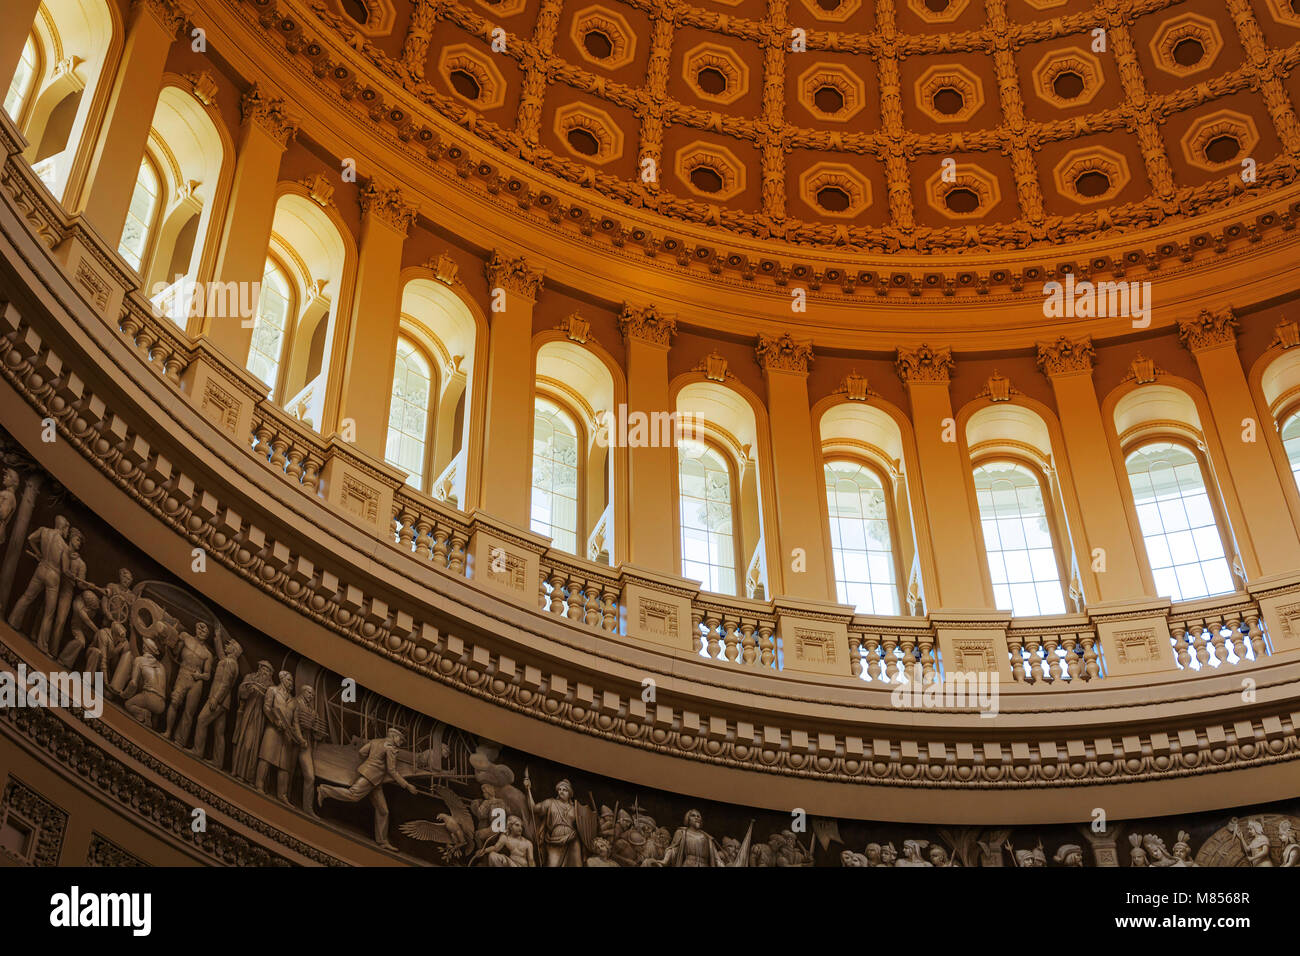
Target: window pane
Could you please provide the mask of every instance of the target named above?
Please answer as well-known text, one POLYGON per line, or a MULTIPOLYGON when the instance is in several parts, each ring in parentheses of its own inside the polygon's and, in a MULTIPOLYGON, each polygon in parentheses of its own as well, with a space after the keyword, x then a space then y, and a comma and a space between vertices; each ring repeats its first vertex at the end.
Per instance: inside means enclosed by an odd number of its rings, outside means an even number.
POLYGON ((141 268, 143 257, 147 248, 159 198, 160 184, 151 164, 146 158, 140 165, 118 251, 121 256, 138 272, 141 268))
POLYGON ((678 443, 679 482, 683 566, 683 576, 701 581, 704 589, 717 593, 736 594, 735 541, 733 534, 733 509, 730 464, 721 455, 702 442, 684 439, 678 443))
POLYGON ((257 315, 254 322, 247 368, 274 391, 290 318, 290 288, 288 278, 272 259, 268 259, 262 281, 257 315))
POLYGON ((37 65, 37 52, 33 36, 29 34, 11 84, 5 96, 3 105, 6 112, 16 124, 19 120, 19 115, 34 84, 37 65))
POLYGON ((1172 442, 1153 442, 1129 454, 1126 464, 1148 557, 1158 594, 1178 601, 1233 591, 1235 586, 1223 548, 1222 538, 1196 456, 1188 449, 1172 442))
POLYGON ((888 502, 884 485, 874 471, 857 462, 839 461, 825 465, 825 478, 830 524, 838 532, 831 535, 838 601, 853 605, 862 613, 893 615, 899 613, 899 607, 894 557, 888 522, 888 502))
POLYGON ((1020 616, 1064 613, 1064 598, 1041 485, 1030 469, 1010 462, 990 462, 975 469, 974 476, 987 557, 997 606, 1020 616))
POLYGON ((577 425, 569 413, 551 400, 538 396, 535 401, 532 496, 533 504, 531 529, 552 539, 553 547, 572 554, 578 554, 578 487, 579 447, 577 425))
POLYGON ((392 387, 385 457, 388 462, 408 473, 408 484, 423 490, 432 388, 432 375, 430 365, 422 352, 408 339, 399 336, 397 347, 392 387))

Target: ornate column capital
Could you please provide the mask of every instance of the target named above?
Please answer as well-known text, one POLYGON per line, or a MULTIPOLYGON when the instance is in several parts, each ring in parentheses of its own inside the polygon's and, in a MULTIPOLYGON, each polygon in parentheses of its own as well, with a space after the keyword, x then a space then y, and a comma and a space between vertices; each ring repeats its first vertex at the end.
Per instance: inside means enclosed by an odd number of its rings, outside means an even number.
POLYGON ((173 40, 184 26, 187 20, 186 14, 177 0, 133 0, 132 7, 132 13, 136 15, 147 13, 173 40))
POLYGON ((255 82, 242 95, 240 105, 243 122, 253 122, 279 142, 281 146, 286 146, 297 133, 297 123, 288 116, 283 98, 270 95, 259 83, 255 82))
POLYGON ((406 202, 399 188, 380 185, 372 179, 359 193, 359 203, 364 217, 372 215, 396 231, 405 235, 415 220, 417 206, 406 202))
POLYGON ((1212 348, 1235 344, 1239 321, 1230 307, 1218 312, 1203 309, 1196 318, 1179 320, 1179 340, 1182 345, 1193 353, 1212 348))
POLYGON ((653 305, 640 309, 635 309, 629 305, 625 304, 618 320, 619 327, 625 339, 634 339, 662 346, 666 348, 671 346, 671 341, 677 330, 675 317, 663 314, 653 305))
POLYGON ((915 349, 898 349, 895 363, 897 372, 901 380, 907 385, 923 383, 945 384, 949 383, 954 364, 950 348, 946 347, 935 349, 924 343, 915 349))
POLYGON ((810 341, 805 342, 797 341, 788 331, 776 336, 759 333, 755 350, 757 362, 765 370, 776 370, 806 374, 813 359, 813 349, 810 341))
POLYGON ((1055 375, 1091 371, 1095 363, 1095 351, 1089 335, 1076 340, 1063 335, 1052 343, 1038 343, 1037 367, 1049 379, 1055 375))
POLYGON ((544 274, 542 270, 533 270, 522 256, 511 258, 494 249, 491 257, 485 264, 485 272, 490 288, 502 288, 535 302, 543 286, 544 274))

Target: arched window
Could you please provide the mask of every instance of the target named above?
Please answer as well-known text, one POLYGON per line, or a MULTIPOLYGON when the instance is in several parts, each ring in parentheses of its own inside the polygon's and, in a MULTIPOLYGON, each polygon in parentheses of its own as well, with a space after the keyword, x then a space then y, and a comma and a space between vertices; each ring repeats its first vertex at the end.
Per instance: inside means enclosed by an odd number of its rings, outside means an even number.
POLYGON ((724 455, 702 441, 682 439, 678 444, 682 572, 685 577, 701 581, 705 590, 725 594, 737 594, 736 567, 736 535, 733 525, 733 477, 730 465, 724 455))
POLYGON ((1235 589, 1219 521, 1210 497, 1201 463, 1193 451, 1182 444, 1156 440, 1129 453, 1125 464, 1157 594, 1177 601, 1230 592, 1235 589))
POLYGON ((274 399, 278 383, 279 371, 290 321, 293 314, 293 297, 291 285, 286 273, 273 259, 268 258, 263 276, 257 313, 254 323, 247 368, 269 387, 274 399))
POLYGON ((1042 483, 1030 468, 1013 462, 993 460, 974 468, 974 480, 987 558, 997 608, 1011 610, 1015 616, 1065 614, 1064 595, 1042 483))
POLYGON ((387 434, 386 459, 389 463, 407 472, 409 485, 424 490, 432 387, 431 367, 423 352, 412 342, 403 336, 398 338, 387 434))
POLYGON ((533 470, 531 504, 531 529, 552 539, 553 547, 577 555, 579 507, 579 431, 572 415, 554 401, 539 395, 535 400, 535 415, 533 441, 533 470))
POLYGON ((1286 419, 1280 433, 1286 455, 1296 482, 1300 487, 1300 412, 1296 412, 1286 419))
POLYGON ((12 81, 4 98, 4 110, 17 125, 20 121, 22 113, 35 84, 36 77, 39 71, 39 52, 34 34, 29 34, 12 81))
POLYGON ((892 543, 888 492, 875 471, 855 461, 833 461, 826 464, 824 469, 829 516, 832 553, 837 594, 840 603, 853 605, 862 613, 892 615, 899 613, 896 561, 892 543))
POLYGON ((120 254, 137 272, 141 272, 158 212, 161 189, 160 177, 147 155, 141 162, 118 250, 120 254))

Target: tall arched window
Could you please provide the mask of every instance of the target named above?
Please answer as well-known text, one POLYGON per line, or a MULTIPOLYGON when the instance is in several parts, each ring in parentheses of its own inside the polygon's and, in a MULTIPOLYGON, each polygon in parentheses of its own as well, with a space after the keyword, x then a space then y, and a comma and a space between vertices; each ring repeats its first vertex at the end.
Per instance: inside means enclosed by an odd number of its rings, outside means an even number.
POLYGON ((39 52, 34 34, 29 34, 12 81, 4 98, 4 110, 16 124, 20 122, 22 113, 32 92, 39 69, 39 52))
POLYGON ((701 581, 705 590, 725 594, 737 594, 736 565, 736 534, 733 524, 733 477, 731 467, 725 456, 703 441, 682 439, 678 445, 682 573, 685 577, 701 581))
POLYGON ((147 156, 141 161, 119 247, 118 252, 137 272, 141 272, 160 204, 161 180, 151 160, 147 156))
POLYGON ((826 464, 824 469, 829 516, 832 553, 837 594, 840 603, 853 605, 862 613, 892 615, 899 613, 896 561, 892 544, 888 492, 875 471, 857 462, 849 461, 834 461, 826 464))
POLYGON ((387 434, 386 457, 388 462, 408 473, 408 484, 424 490, 432 387, 433 379, 429 362, 421 350, 406 337, 398 337, 387 434))
POLYGON ((533 444, 533 471, 531 505, 531 530, 552 538, 553 546, 568 553, 577 554, 579 511, 579 431, 572 414, 550 399, 538 395, 535 401, 535 414, 533 444))
POLYGON ((1187 446, 1169 441, 1153 441, 1127 454, 1126 463, 1135 505, 1157 593, 1178 601, 1234 591, 1235 587, 1216 510, 1209 495, 1200 460, 1187 446))
POLYGON ((293 313, 293 299, 292 288, 286 273, 273 259, 268 257, 262 281, 257 315, 254 321, 247 368, 270 388, 274 400, 278 384, 279 371, 290 321, 293 313))
POLYGON ((1064 595, 1042 483, 1030 468, 1013 462, 993 460, 974 469, 974 481, 996 606, 1019 616, 1061 614, 1065 612, 1064 595))
POLYGON ((1286 455, 1296 482, 1300 487, 1300 412, 1292 414, 1285 422, 1280 433, 1286 455))

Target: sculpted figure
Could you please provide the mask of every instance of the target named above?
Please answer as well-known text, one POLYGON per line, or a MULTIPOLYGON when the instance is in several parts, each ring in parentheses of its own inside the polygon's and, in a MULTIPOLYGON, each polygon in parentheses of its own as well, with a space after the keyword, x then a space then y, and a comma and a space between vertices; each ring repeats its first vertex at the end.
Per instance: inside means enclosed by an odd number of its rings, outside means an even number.
POLYGON ((397 766, 397 752, 403 741, 403 734, 397 727, 389 728, 386 738, 368 741, 360 749, 361 762, 354 782, 347 788, 323 784, 316 787, 316 799, 318 806, 327 798, 348 802, 356 802, 369 797, 374 809, 375 839, 382 848, 397 851, 388 839, 389 810, 382 788, 385 783, 392 781, 399 784, 411 794, 417 793, 416 788, 403 777, 397 766))
POLYGON ((484 846, 492 839, 494 818, 502 814, 509 818, 509 807, 506 801, 497 796, 496 785, 484 782, 481 786, 482 798, 470 801, 470 808, 477 823, 474 836, 478 846, 484 846))
POLYGON ((50 656, 58 656, 71 608, 76 587, 86 581, 87 565, 80 555, 80 550, 83 540, 82 532, 75 528, 69 530, 66 567, 59 593, 53 625, 50 637, 50 656))
POLYGON ((242 647, 232 639, 227 639, 223 645, 219 640, 215 642, 219 659, 215 666, 208 697, 197 717, 193 746, 190 751, 201 759, 206 759, 207 740, 210 727, 216 722, 217 730, 214 738, 212 762, 220 769, 224 761, 225 747, 225 719, 234 692, 239 669, 239 658, 242 653, 242 647))
POLYGON ((288 671, 281 671, 278 676, 279 683, 267 689, 263 701, 263 712, 266 723, 258 756, 255 787, 263 792, 271 767, 277 770, 276 796, 282 803, 289 804, 288 792, 290 777, 296 758, 293 724, 293 677, 288 671))
POLYGON ((69 628, 73 638, 65 644, 60 651, 58 659, 63 668, 70 670, 74 668, 80 656, 96 633, 96 629, 93 616, 98 606, 98 596, 92 591, 86 590, 81 592, 73 604, 69 628))
POLYGON ((577 829, 578 806, 573 797, 572 786, 566 778, 556 784, 555 797, 545 799, 539 803, 534 801, 531 789, 531 780, 525 770, 524 784, 528 807, 536 822, 539 843, 545 843, 545 865, 549 867, 570 866, 579 867, 583 865, 583 855, 577 829))
MULTIPOLYGON (((95 632, 94 646, 88 654, 86 664, 87 670, 93 672, 97 671, 111 673, 128 650, 127 631, 121 623, 114 621, 95 632)), ((164 671, 164 688, 165 686, 165 669, 164 671)))
MULTIPOLYGON (((1300 867, 1300 843, 1290 820, 1285 818, 1280 821, 1278 828, 1279 839, 1281 844, 1281 867, 1300 867)), ((1192 866, 1196 865, 1190 861, 1190 850, 1185 841, 1187 836, 1184 832, 1179 834, 1180 842, 1175 847, 1175 855, 1179 855, 1178 848, 1182 846, 1187 848, 1187 856, 1179 859, 1188 859, 1189 861, 1179 865, 1192 866)))
POLYGON ((263 659, 258 664, 256 671, 244 678, 239 687, 238 696, 240 703, 234 732, 232 736, 232 760, 231 773, 252 784, 256 772, 258 755, 264 724, 263 704, 266 692, 271 687, 273 675, 272 665, 263 659))
POLYGON ((720 843, 720 854, 724 866, 733 866, 738 857, 741 845, 739 841, 732 837, 723 837, 720 843))
POLYGON ((928 855, 930 864, 935 867, 952 867, 960 865, 949 854, 943 847, 936 844, 929 847, 928 855))
POLYGON ((205 621, 196 621, 193 634, 182 632, 179 636, 179 663, 168 706, 164 735, 172 738, 178 746, 185 746, 202 697, 203 685, 211 679, 213 664, 213 653, 208 644, 209 627, 205 621))
POLYGON ((871 865, 866 856, 848 849, 844 849, 840 854, 841 866, 846 867, 868 867, 871 865))
POLYGON ((152 718, 163 713, 165 705, 166 675, 164 665, 157 659, 158 647, 150 638, 143 641, 143 653, 134 658, 130 678, 123 695, 125 699, 124 707, 134 718, 152 728, 152 718))
MULTIPOLYGON (((1185 831, 1179 831, 1177 840, 1173 848, 1173 854, 1176 861, 1173 865, 1179 867, 1198 867, 1191 855, 1190 834, 1185 831)), ((1284 849, 1283 860, 1283 865, 1300 865, 1300 863, 1286 864, 1286 854, 1284 849)), ((1283 824, 1289 832, 1290 825, 1289 821, 1284 820, 1283 824)), ((1284 831, 1280 825, 1278 834, 1283 835, 1284 831)), ((1300 856, 1299 851, 1296 856, 1300 856)))
POLYGON ((500 834, 496 841, 484 847, 476 856, 485 854, 489 867, 536 867, 533 843, 524 836, 523 821, 517 816, 512 814, 507 819, 505 832, 500 834))
POLYGON ((884 866, 882 851, 881 845, 873 842, 866 845, 864 849, 864 856, 866 860, 866 865, 873 867, 877 867, 884 866))
POLYGON ((28 536, 28 552, 37 559, 38 564, 25 590, 14 605, 8 618, 9 625, 20 632, 28 611, 39 596, 42 600, 41 613, 34 628, 33 637, 39 649, 45 652, 49 650, 49 636, 53 625, 61 582, 67 571, 67 557, 69 526, 66 516, 57 515, 53 527, 39 528, 28 536))
POLYGON ((683 826, 678 828, 663 858, 658 861, 659 865, 681 867, 719 867, 723 865, 713 838, 702 830, 702 816, 698 810, 692 809, 686 813, 683 826))
POLYGON ((922 850, 929 845, 929 841, 910 839, 903 842, 903 858, 897 861, 896 866, 917 867, 929 867, 934 864, 922 857, 922 850))
POLYGON ((1169 854, 1163 841, 1159 836, 1152 834, 1147 834, 1142 841, 1147 854, 1149 865, 1155 867, 1167 867, 1176 865, 1176 859, 1169 854))
POLYGON ((624 810, 620 810, 617 816, 616 831, 618 832, 613 845, 613 856, 620 865, 638 867, 647 856, 647 838, 645 829, 624 810))
POLYGON ((17 498, 16 489, 19 483, 19 473, 14 469, 6 467, 0 486, 0 544, 4 544, 8 537, 9 524, 17 507, 17 498))
POLYGON ((293 703, 291 725, 292 737, 296 745, 297 765, 302 775, 301 807, 305 812, 315 815, 312 797, 315 788, 314 749, 317 736, 315 699, 313 687, 304 685, 293 703))
POLYGON ((1247 824, 1248 834, 1242 834, 1237 819, 1233 818, 1229 823, 1230 832, 1236 835, 1242 846, 1248 863, 1254 867, 1273 867, 1270 855, 1271 843, 1264 830, 1262 821, 1258 819, 1250 819, 1247 824))
POLYGON ((1075 844, 1063 844, 1056 852, 1053 858, 1055 862, 1061 865, 1069 867, 1082 867, 1083 863, 1082 851, 1080 846, 1075 844))
POLYGON ((610 857, 611 847, 609 840, 602 836, 594 839, 592 848, 593 854, 586 859, 585 866, 590 867, 616 867, 620 865, 610 857))
POLYGON ((892 842, 884 845, 881 849, 881 865, 891 867, 895 866, 898 858, 898 853, 892 842))

